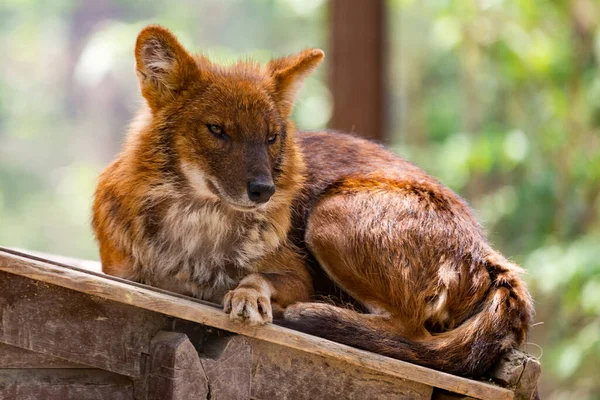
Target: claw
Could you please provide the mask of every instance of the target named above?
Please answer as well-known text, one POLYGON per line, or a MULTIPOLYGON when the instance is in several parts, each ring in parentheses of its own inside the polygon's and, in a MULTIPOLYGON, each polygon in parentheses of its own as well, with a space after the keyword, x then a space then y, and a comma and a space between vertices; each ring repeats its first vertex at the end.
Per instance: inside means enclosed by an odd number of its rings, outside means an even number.
POLYGON ((258 290, 250 288, 239 288, 232 291, 228 292, 224 298, 223 305, 224 312, 229 313, 231 319, 242 323, 246 323, 252 325, 262 325, 272 321, 272 309, 270 301, 267 297, 263 296, 258 290))

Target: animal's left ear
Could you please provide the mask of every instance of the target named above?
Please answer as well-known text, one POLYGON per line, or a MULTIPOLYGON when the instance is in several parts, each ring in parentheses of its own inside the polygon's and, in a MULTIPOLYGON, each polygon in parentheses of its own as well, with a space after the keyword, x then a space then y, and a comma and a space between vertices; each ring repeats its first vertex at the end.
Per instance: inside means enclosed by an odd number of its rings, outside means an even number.
POLYGON ((324 52, 319 49, 307 49, 295 55, 272 60, 266 65, 273 82, 274 88, 274 95, 284 116, 288 117, 291 113, 297 93, 303 81, 318 65, 324 57, 324 52))

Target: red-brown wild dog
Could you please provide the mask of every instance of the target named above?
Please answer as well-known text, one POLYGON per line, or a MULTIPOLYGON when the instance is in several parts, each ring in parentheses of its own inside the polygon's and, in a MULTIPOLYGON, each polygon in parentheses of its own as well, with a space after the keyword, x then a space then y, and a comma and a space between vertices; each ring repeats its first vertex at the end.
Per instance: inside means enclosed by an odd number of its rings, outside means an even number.
POLYGON ((95 197, 92 223, 99 243, 103 268, 106 273, 219 303, 234 320, 259 325, 280 318, 285 325, 357 347, 459 375, 480 376, 504 352, 523 343, 532 318, 532 302, 517 267, 493 249, 464 201, 425 172, 376 144, 349 135, 327 132, 297 132, 289 119, 296 93, 303 79, 321 62, 324 52, 312 48, 296 55, 272 60, 264 67, 246 61, 225 68, 200 55, 190 55, 168 30, 150 25, 139 34, 135 50, 136 70, 146 105, 133 123, 120 156, 101 174, 95 197), (358 310, 309 301, 325 280, 359 304, 358 310))

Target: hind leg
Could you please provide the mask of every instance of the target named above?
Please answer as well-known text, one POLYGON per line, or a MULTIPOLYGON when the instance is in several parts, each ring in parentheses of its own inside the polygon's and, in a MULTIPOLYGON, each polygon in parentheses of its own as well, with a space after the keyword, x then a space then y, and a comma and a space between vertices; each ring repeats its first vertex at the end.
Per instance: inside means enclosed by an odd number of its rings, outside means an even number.
MULTIPOLYGON (((428 316, 428 305, 435 296, 438 287, 436 279, 423 279, 424 270, 418 250, 410 248, 410 233, 401 228, 403 213, 406 209, 406 200, 395 192, 369 192, 347 193, 326 197, 314 207, 309 218, 306 235, 307 245, 320 264, 337 285, 365 306, 371 315, 361 315, 362 319, 377 324, 383 324, 406 337, 418 338, 428 334, 424 324, 428 316)), ((328 305, 304 303, 292 306, 286 313, 286 318, 297 318, 312 313, 333 311, 328 305)))
POLYGON ((503 258, 495 259, 477 224, 464 204, 448 191, 424 181, 387 181, 371 177, 341 183, 320 199, 310 213, 305 239, 308 246, 323 268, 340 287, 377 314, 366 314, 322 304, 297 304, 285 310, 283 323, 290 327, 334 341, 448 372, 468 376, 480 376, 507 349, 521 342, 530 316, 527 293, 515 275, 514 270, 503 258))

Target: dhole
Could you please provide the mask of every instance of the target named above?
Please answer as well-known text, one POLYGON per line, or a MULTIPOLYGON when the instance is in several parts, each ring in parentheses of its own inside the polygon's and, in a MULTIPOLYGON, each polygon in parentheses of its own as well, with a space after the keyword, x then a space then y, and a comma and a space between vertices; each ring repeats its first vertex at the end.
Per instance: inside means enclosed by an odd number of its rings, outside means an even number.
POLYGON ((146 105, 131 127, 121 154, 101 175, 95 197, 93 221, 104 272, 223 304, 232 319, 252 324, 271 322, 274 314, 285 325, 357 347, 459 375, 480 376, 506 351, 523 343, 532 318, 532 302, 517 267, 493 249, 464 201, 425 172, 376 144, 349 135, 327 132, 298 132, 289 119, 296 94, 303 79, 319 64, 325 54, 319 49, 306 50, 296 55, 272 60, 264 67, 245 61, 227 68, 211 63, 205 56, 191 56, 168 30, 152 25, 140 32, 135 49, 136 70, 146 105), (327 280, 358 303, 360 311, 310 301, 315 288, 327 280))

